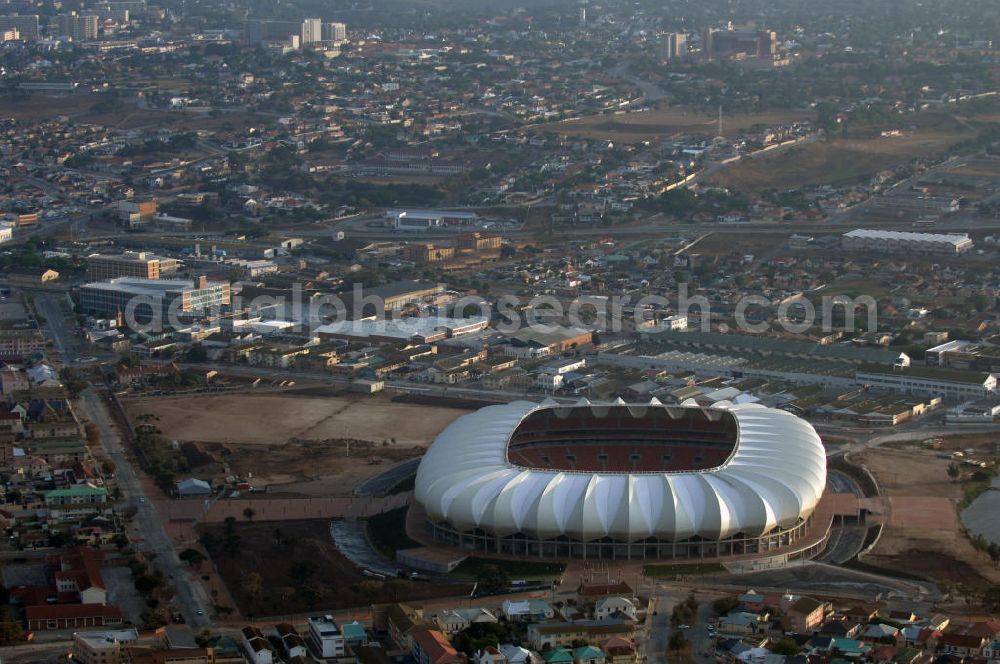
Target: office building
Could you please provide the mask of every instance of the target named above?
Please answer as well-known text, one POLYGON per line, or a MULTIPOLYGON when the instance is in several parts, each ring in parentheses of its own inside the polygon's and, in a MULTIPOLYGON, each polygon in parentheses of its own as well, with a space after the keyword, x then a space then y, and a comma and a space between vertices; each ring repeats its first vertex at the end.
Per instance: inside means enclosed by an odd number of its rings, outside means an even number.
POLYGON ((321 42, 323 38, 322 32, 322 21, 318 18, 306 18, 301 25, 301 44, 308 44, 321 42))
POLYGON ((55 31, 59 37, 65 37, 75 42, 81 42, 96 39, 98 34, 99 17, 95 15, 80 15, 75 13, 57 15, 54 20, 55 31))
POLYGON ((337 22, 323 24, 323 41, 342 42, 347 41, 346 24, 337 22))
POLYGON ((704 34, 703 45, 703 52, 708 59, 743 57, 769 57, 778 54, 776 34, 774 31, 757 29, 748 27, 735 27, 731 23, 724 28, 707 28, 704 34))
POLYGON ((159 279, 161 275, 175 272, 180 262, 171 258, 162 258, 146 252, 135 252, 129 251, 119 255, 95 254, 87 257, 88 279, 95 281, 101 281, 124 277, 133 277, 145 279, 159 279))
POLYGON ((5 32, 16 30, 19 34, 19 38, 26 41, 36 41, 39 37, 39 15, 14 15, 0 16, 0 32, 5 32))
POLYGON ((662 48, 662 60, 673 60, 686 57, 688 52, 687 39, 687 33, 668 33, 663 35, 662 48))
POLYGON ((973 241, 965 234, 942 234, 864 229, 856 229, 842 235, 842 246, 845 251, 855 251, 885 253, 907 256, 920 254, 935 255, 956 255, 967 251, 973 247, 973 241))
POLYGON ((0 43, 4 42, 15 41, 19 41, 21 38, 19 31, 15 28, 11 28, 9 29, 0 31, 0 43))
POLYGON ((168 319, 171 314, 178 315, 185 314, 200 315, 213 308, 230 304, 230 285, 228 281, 209 280, 203 276, 195 280, 175 279, 169 280, 161 279, 157 280, 125 277, 82 285, 80 292, 80 308, 83 312, 106 316, 115 316, 131 312, 140 317, 150 317, 156 312, 168 319))
POLYGON ((130 227, 140 227, 152 220, 157 211, 157 199, 147 199, 145 200, 125 200, 119 201, 117 207, 119 219, 124 222, 130 227))
POLYGON ((324 659, 345 656, 345 637, 331 616, 309 617, 308 621, 309 631, 306 639, 314 655, 319 658, 324 659))
POLYGON ((122 663, 123 646, 130 643, 135 643, 138 639, 137 631, 133 628, 127 629, 78 632, 73 635, 73 659, 84 664, 118 664, 122 663))
POLYGON ((301 36, 303 24, 295 21, 278 21, 259 19, 247 19, 244 26, 244 39, 249 44, 257 44, 270 41, 286 41, 294 36, 298 40, 301 36))

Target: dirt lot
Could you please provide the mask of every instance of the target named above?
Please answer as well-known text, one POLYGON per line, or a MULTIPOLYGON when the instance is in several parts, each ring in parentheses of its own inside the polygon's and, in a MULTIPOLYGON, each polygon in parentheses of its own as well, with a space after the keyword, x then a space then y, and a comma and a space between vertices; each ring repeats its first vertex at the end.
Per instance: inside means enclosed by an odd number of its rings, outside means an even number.
POLYGON ((833 139, 790 148, 777 154, 739 162, 718 172, 711 180, 713 184, 745 190, 757 190, 829 184, 847 184, 867 179, 877 172, 903 164, 914 158, 942 153, 955 143, 973 137, 972 131, 948 119, 928 118, 922 127, 904 132, 902 136, 870 139, 833 139))
POLYGON ((392 402, 388 396, 312 396, 300 394, 224 394, 220 395, 152 399, 126 404, 133 419, 142 414, 154 414, 165 439, 203 443, 207 449, 225 458, 232 472, 242 476, 252 473, 255 485, 269 485, 274 490, 313 496, 347 495, 357 483, 379 472, 393 462, 421 455, 426 447, 445 426, 465 412, 461 409, 392 402), (191 418, 192 412, 212 415, 191 418))
POLYGON ((240 522, 233 524, 231 533, 227 534, 226 525, 202 528, 201 533, 209 532, 209 552, 243 616, 258 618, 279 613, 284 615, 322 609, 332 610, 375 603, 418 600, 469 594, 471 586, 467 584, 433 584, 394 579, 383 581, 368 578, 336 549, 331 537, 328 520, 306 520, 274 522, 240 522), (235 536, 237 546, 226 545, 235 536), (251 573, 259 574, 259 581, 251 573))
MULTIPOLYGON (((946 583, 980 584, 1000 581, 1000 572, 994 569, 987 556, 975 550, 965 536, 961 534, 955 506, 963 494, 961 485, 946 474, 950 459, 940 457, 941 452, 910 445, 897 450, 883 447, 868 451, 855 458, 867 466, 878 480, 883 494, 889 497, 893 513, 881 539, 872 553, 862 558, 865 563, 946 583)), ((983 437, 945 442, 945 448, 966 447, 978 444, 992 449, 992 442, 983 437)))
MULTIPOLYGON (((716 136, 717 132, 718 116, 713 113, 707 113, 681 108, 665 108, 656 110, 629 114, 592 116, 546 125, 538 129, 544 132, 601 139, 631 141, 658 140, 682 134, 700 134, 716 136)), ((723 116, 723 134, 733 137, 757 124, 771 126, 813 119, 815 113, 804 111, 789 111, 723 116)))

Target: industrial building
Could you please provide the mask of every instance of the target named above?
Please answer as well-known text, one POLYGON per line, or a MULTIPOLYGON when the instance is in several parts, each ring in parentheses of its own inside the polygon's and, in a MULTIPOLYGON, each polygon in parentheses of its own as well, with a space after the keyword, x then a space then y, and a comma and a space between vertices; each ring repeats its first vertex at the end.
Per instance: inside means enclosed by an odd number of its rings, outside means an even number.
POLYGON ((973 241, 965 234, 943 234, 864 229, 856 229, 842 235, 842 247, 846 251, 871 252, 893 254, 902 256, 923 255, 958 255, 973 248, 973 241))

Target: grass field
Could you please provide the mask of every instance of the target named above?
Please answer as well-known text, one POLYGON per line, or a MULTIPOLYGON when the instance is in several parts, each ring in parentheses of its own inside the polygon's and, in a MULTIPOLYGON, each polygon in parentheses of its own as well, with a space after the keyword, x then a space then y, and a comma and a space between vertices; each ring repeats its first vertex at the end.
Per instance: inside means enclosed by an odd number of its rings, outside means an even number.
POLYGON ((915 129, 908 130, 901 136, 869 139, 853 138, 834 138, 790 148, 779 153, 738 162, 717 172, 710 180, 712 184, 747 191, 821 185, 845 185, 866 180, 877 172, 904 164, 915 158, 946 153, 952 145, 975 136, 973 131, 948 117, 929 115, 920 119, 915 129))
POLYGON ((452 576, 457 578, 476 579, 485 568, 492 566, 498 567, 506 572, 511 580, 540 580, 549 581, 559 578, 565 570, 566 566, 560 563, 551 563, 481 558, 470 557, 463 561, 451 572, 452 576))
POLYGON ((420 544, 410 539, 406 533, 406 522, 407 506, 375 515, 366 520, 366 532, 373 547, 386 558, 394 561, 397 550, 419 547, 420 544))
POLYGON ((420 583, 399 579, 375 580, 364 576, 361 571, 338 551, 330 535, 329 520, 322 519, 273 522, 237 522, 228 531, 224 525, 200 526, 199 531, 215 565, 243 615, 248 618, 364 606, 374 603, 429 599, 434 597, 467 596, 472 584, 439 584, 420 583))
POLYGON ((643 570, 643 574, 648 577, 657 578, 671 577, 681 575, 694 575, 726 573, 726 569, 723 565, 716 563, 699 563, 694 564, 654 564, 644 565, 643 570))
MULTIPOLYGON (((680 108, 664 108, 655 110, 627 114, 590 116, 541 126, 538 131, 591 138, 636 142, 646 140, 658 140, 681 134, 717 135, 718 114, 680 108)), ((723 117, 723 135, 732 137, 756 125, 771 126, 814 119, 815 115, 812 111, 784 111, 748 114, 739 114, 723 117)))

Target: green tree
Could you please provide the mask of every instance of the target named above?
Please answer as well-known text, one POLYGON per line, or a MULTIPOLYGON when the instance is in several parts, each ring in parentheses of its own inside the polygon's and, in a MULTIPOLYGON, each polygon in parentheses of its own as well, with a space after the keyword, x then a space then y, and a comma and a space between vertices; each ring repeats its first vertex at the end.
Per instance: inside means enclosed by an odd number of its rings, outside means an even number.
POLYGON ((477 580, 480 588, 488 592, 501 592, 510 588, 510 578, 506 570, 496 565, 486 565, 477 576, 477 580))
POLYGON ((676 655, 687 646, 687 640, 682 631, 676 630, 670 635, 668 642, 668 648, 673 651, 676 655))

